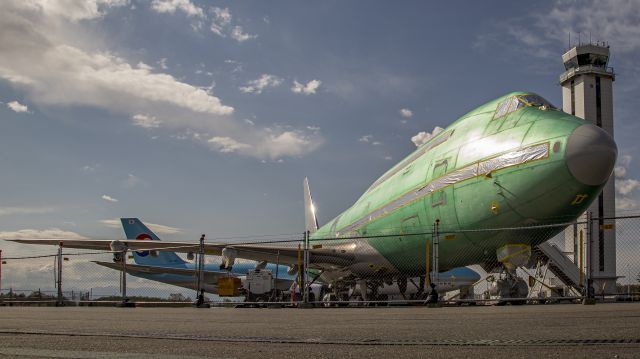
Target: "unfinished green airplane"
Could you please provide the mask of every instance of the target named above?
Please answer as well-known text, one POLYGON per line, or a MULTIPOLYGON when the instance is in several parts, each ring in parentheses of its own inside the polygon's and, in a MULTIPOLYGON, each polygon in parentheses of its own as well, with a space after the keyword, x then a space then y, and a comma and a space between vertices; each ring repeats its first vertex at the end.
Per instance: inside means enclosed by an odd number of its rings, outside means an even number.
MULTIPOLYGON (((433 237, 433 224, 439 220, 438 271, 446 271, 457 267, 478 264, 489 270, 501 265, 511 270, 526 260, 533 247, 548 240, 581 215, 596 198, 611 175, 617 156, 617 145, 606 132, 582 119, 562 112, 538 95, 528 92, 514 92, 491 101, 462 116, 384 174, 348 209, 318 229, 310 194, 305 180, 305 217, 310 235, 309 265, 339 298, 357 283, 368 282, 377 285, 394 282, 406 288, 407 278, 423 277, 428 270, 428 249, 433 237)), ((222 254, 224 267, 231 268, 236 258, 241 258, 288 265, 294 273, 301 264, 298 246, 277 243, 251 244, 205 243, 207 254, 222 254)), ((169 248, 179 252, 197 252, 195 242, 156 242, 129 240, 64 240, 64 247, 102 249, 124 247, 133 250, 169 248)), ((18 240, 24 243, 57 244, 59 240, 18 240)))

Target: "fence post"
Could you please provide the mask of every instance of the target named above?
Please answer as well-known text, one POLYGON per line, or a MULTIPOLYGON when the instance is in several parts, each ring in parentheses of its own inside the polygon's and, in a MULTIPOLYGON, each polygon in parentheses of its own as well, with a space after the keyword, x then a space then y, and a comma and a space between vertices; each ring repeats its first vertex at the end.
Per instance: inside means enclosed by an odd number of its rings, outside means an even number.
POLYGON ((592 270, 593 262, 592 258, 593 240, 593 221, 592 212, 588 211, 586 213, 587 229, 586 227, 587 235, 587 239, 586 252, 585 254, 587 258, 586 262, 587 266, 586 275, 586 284, 584 296, 583 304, 595 304, 593 284, 593 268, 592 270))
POLYGON ((437 286, 439 282, 439 219, 436 219, 434 226, 433 245, 433 276, 432 283, 437 286))
POLYGON ((309 277, 308 273, 309 257, 309 231, 305 231, 304 238, 305 243, 304 246, 305 250, 304 261, 305 259, 304 268, 304 303, 308 305, 309 299, 309 277))
POLYGON ((135 307, 135 303, 131 302, 130 301, 127 295, 127 285, 126 280, 127 272, 126 265, 128 253, 128 248, 125 246, 121 253, 122 275, 121 279, 122 295, 122 301, 116 306, 121 307, 135 307))
MULTIPOLYGON (((439 219, 436 219, 433 225, 432 230, 432 270, 433 274, 432 274, 430 286, 431 290, 427 298, 426 303, 430 306, 439 307, 439 296, 437 292, 436 287, 439 281, 439 270, 438 265, 439 259, 439 255, 438 251, 439 247, 439 219)), ((428 267, 427 269, 427 277, 429 276, 428 267)))
POLYGON ((309 308, 312 306, 309 302, 309 282, 308 278, 309 276, 308 272, 309 258, 309 231, 305 231, 303 235, 303 258, 302 285, 301 289, 303 290, 302 295, 302 299, 301 308, 309 308))
MULTIPOLYGON (((425 246, 425 287, 426 287, 430 286, 431 282, 430 267, 431 257, 430 250, 432 243, 431 245, 432 240, 427 239, 425 246)), ((421 284, 421 287, 423 290, 422 286, 421 284)))
MULTIPOLYGON (((302 262, 301 258, 302 254, 301 250, 301 246, 302 245, 298 244, 297 251, 297 274, 296 279, 297 289, 301 294, 302 292, 302 262)), ((298 304, 298 300, 297 295, 294 290, 291 297, 293 303, 298 304)))
POLYGON ((59 244, 57 256, 57 292, 57 297, 56 306, 64 306, 64 300, 62 290, 62 257, 63 243, 64 242, 60 241, 59 244))
POLYGON ((280 252, 278 249, 276 257, 276 270, 274 283, 273 288, 272 296, 270 300, 271 301, 273 302, 277 300, 279 296, 278 289, 277 289, 279 273, 280 257, 280 252))
POLYGON ((2 250, 0 250, 0 302, 1 304, 4 300, 4 296, 2 294, 2 250))
POLYGON ((205 253, 204 246, 205 234, 202 234, 200 238, 199 245, 199 251, 197 265, 197 297, 196 308, 210 308, 210 304, 204 302, 204 269, 204 257, 205 253))

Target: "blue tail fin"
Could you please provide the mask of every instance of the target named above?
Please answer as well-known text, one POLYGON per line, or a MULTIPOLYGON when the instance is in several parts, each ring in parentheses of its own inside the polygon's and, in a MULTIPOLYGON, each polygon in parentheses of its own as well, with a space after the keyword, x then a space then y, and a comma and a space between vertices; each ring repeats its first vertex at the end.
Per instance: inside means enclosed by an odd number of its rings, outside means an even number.
MULTIPOLYGON (((153 252, 147 251, 134 251, 133 254, 134 261, 138 264, 160 266, 183 266, 186 262, 174 252, 160 251, 153 252)), ((121 218, 122 225, 127 239, 148 240, 160 240, 156 235, 137 218, 121 218)))

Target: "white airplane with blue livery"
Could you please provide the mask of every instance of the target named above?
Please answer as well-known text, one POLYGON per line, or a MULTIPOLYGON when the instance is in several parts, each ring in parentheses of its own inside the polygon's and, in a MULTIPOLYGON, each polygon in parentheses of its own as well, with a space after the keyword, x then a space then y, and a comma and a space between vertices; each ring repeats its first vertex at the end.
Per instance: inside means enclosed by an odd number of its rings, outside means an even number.
MULTIPOLYGON (((186 261, 174 252, 168 251, 141 250, 132 252, 135 264, 126 264, 126 272, 131 275, 146 279, 195 290, 197 286, 196 264, 186 261)), ((220 264, 205 264, 204 271, 204 290, 209 293, 218 294, 218 279, 233 276, 239 277, 243 284, 248 271, 258 269, 265 269, 271 271, 277 280, 276 289, 287 292, 295 282, 297 274, 292 272, 289 266, 269 263, 240 262, 236 261, 230 270, 219 270, 220 264)), ((474 271, 466 267, 460 267, 449 271, 440 273, 438 288, 444 292, 469 287, 479 280, 480 276, 474 271)), ((127 240, 143 240, 160 241, 160 238, 137 218, 120 218, 127 240)), ((396 297, 401 293, 395 283, 380 291, 390 297, 396 297)), ((322 283, 319 282, 311 288, 315 298, 320 299, 324 291, 322 283)), ((118 270, 122 270, 122 264, 112 262, 94 261, 99 265, 118 270)), ((417 294, 418 286, 409 286, 402 292, 411 295, 417 294)))

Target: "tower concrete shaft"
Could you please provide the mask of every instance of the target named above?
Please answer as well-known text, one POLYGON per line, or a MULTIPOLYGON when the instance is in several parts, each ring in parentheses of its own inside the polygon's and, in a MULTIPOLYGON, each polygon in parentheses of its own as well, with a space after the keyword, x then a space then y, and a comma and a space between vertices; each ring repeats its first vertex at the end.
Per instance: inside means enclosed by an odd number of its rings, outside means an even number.
MULTIPOLYGON (((612 84, 615 79, 614 69, 608 66, 609 54, 609 47, 591 44, 584 44, 571 48, 562 57, 565 68, 565 72, 561 74, 560 79, 563 97, 563 111, 584 119, 607 131, 613 138, 614 133, 613 118, 613 99, 612 84)), ((596 293, 616 293, 616 239, 614 221, 610 218, 615 217, 615 183, 613 175, 606 184, 602 192, 588 209, 594 217, 592 246, 589 248, 591 268, 589 271, 594 281, 594 289, 596 293)), ((580 225, 567 228, 565 232, 565 245, 566 251, 573 254, 574 262, 582 267, 584 263, 578 263, 580 256, 579 250, 580 232, 586 233, 585 225, 580 225)), ((587 245, 586 239, 583 234, 583 248, 587 245)))

